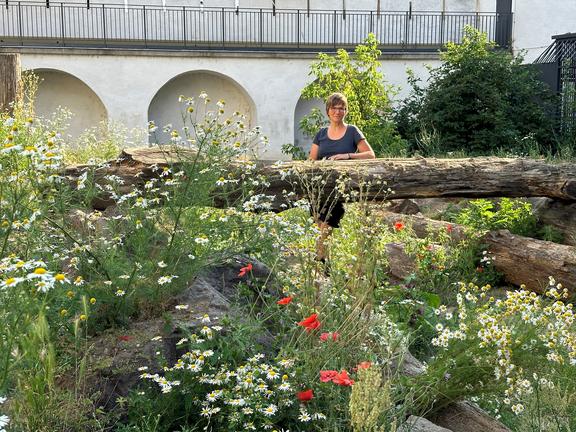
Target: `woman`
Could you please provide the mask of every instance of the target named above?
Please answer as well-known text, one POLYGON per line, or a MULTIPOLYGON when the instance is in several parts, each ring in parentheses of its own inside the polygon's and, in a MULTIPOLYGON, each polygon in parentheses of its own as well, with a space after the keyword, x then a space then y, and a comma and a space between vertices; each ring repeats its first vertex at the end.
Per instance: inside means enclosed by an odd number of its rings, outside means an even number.
MULTIPOLYGON (((314 138, 308 159, 315 160, 341 160, 374 159, 376 155, 362 133, 356 126, 347 124, 344 121, 348 108, 347 98, 342 93, 332 93, 326 101, 326 112, 330 122, 329 126, 321 129, 314 138)), ((317 259, 324 262, 326 258, 325 242, 333 228, 338 228, 344 213, 344 206, 340 200, 333 203, 323 203, 316 216, 321 232, 317 245, 317 259)))

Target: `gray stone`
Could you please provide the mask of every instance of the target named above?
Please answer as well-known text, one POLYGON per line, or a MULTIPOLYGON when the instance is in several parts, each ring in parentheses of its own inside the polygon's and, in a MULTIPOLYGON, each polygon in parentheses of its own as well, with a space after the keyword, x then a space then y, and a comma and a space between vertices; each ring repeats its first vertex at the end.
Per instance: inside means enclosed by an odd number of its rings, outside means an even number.
POLYGON ((463 401, 453 403, 442 409, 430 418, 434 423, 449 429, 454 432, 510 432, 510 430, 503 424, 490 416, 483 410, 471 402, 463 401))
MULTIPOLYGON (((147 372, 152 374, 162 372, 161 359, 172 366, 184 352, 176 343, 186 335, 180 330, 186 328, 192 331, 205 325, 201 320, 206 313, 215 325, 225 316, 243 318, 233 305, 243 301, 252 305, 259 296, 256 290, 267 281, 266 286, 272 286, 273 282, 268 268, 262 263, 241 256, 232 258, 229 263, 208 268, 195 278, 187 289, 168 303, 162 319, 156 318, 132 323, 129 329, 122 330, 112 329, 89 341, 90 347, 87 354, 89 358, 90 372, 87 378, 87 394, 96 396, 97 406, 102 406, 106 411, 116 408, 118 397, 126 397, 131 389, 135 388, 141 381, 139 367, 148 367, 147 372), (252 273, 243 277, 238 276, 240 269, 251 262, 253 266, 252 273), (241 282, 253 292, 253 296, 238 293, 238 287, 241 282), (185 309, 177 309, 173 307, 180 304, 189 306, 185 309)), ((273 339, 272 331, 263 331, 253 343, 267 348, 271 347, 273 339)), ((266 290, 266 294, 278 295, 277 290, 266 290)))
POLYGON ((403 199, 401 200, 390 200, 389 205, 386 209, 387 210, 394 213, 409 214, 416 214, 420 212, 420 208, 419 207, 414 200, 408 199, 403 199))
POLYGON ((404 424, 401 425, 397 430, 397 432, 454 432, 452 430, 437 425, 424 418, 411 415, 404 424))

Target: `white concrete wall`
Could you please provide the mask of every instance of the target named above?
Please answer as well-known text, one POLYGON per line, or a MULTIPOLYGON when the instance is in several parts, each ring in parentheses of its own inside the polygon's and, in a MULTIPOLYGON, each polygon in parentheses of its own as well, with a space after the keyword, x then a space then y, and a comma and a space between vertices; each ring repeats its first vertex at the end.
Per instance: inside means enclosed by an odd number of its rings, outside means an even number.
POLYGON ((107 120, 107 111, 97 94, 89 87, 79 79, 65 72, 48 69, 40 69, 35 71, 40 80, 35 102, 36 115, 43 118, 50 119, 59 107, 70 110, 74 116, 68 121, 69 127, 65 132, 72 139, 77 137, 87 129, 98 124, 103 121, 107 120))
MULTIPOLYGON (((193 118, 203 113, 202 107, 204 103, 198 97, 202 92, 206 92, 213 103, 221 99, 225 101, 223 117, 231 116, 235 112, 240 112, 246 116, 246 126, 252 127, 257 125, 256 108, 250 96, 236 83, 227 77, 213 72, 196 71, 183 74, 172 79, 159 90, 151 101, 148 111, 148 119, 160 127, 155 134, 160 142, 169 142, 170 135, 162 131, 162 126, 172 124, 174 128, 181 129, 184 125, 182 115, 193 118), (181 95, 187 97, 191 97, 200 102, 192 115, 186 113, 187 105, 178 102, 181 95)), ((188 126, 190 126, 190 118, 188 121, 188 126)))
POLYGON ((553 42, 550 36, 567 33, 576 33, 576 0, 514 0, 513 5, 514 20, 513 47, 515 52, 526 51, 525 62, 531 63, 553 42))
MULTIPOLYGON (((215 100, 221 97, 239 106, 250 106, 248 113, 270 139, 270 150, 263 157, 273 159, 282 158, 281 145, 288 143, 294 143, 298 132, 295 126, 305 111, 297 107, 301 90, 310 79, 308 72, 313 57, 280 56, 273 54, 237 54, 219 55, 195 53, 105 52, 94 54, 83 50, 52 52, 37 50, 22 55, 22 66, 28 69, 55 69, 65 71, 79 78, 100 97, 110 119, 122 123, 129 128, 145 127, 150 115, 160 127, 163 121, 175 123, 173 119, 179 107, 177 99, 180 94, 190 95, 200 89, 209 90, 213 88, 216 95, 210 95, 215 100)), ((427 76, 424 63, 439 64, 432 56, 392 56, 382 62, 387 82, 401 87, 402 95, 407 93, 405 68, 412 67, 418 75, 427 76)), ((66 96, 61 86, 53 86, 53 100, 58 101, 66 96)), ((82 112, 86 107, 80 106, 75 109, 82 112)))

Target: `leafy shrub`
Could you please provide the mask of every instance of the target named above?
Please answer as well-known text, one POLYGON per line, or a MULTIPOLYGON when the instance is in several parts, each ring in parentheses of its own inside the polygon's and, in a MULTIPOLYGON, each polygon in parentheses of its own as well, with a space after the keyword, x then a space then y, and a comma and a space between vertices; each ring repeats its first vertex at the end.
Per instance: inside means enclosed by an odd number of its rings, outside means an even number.
POLYGON ((481 199, 470 201, 466 207, 456 216, 455 221, 459 223, 480 231, 486 231, 502 229, 506 229, 515 234, 525 236, 530 236, 535 234, 537 226, 537 219, 532 212, 532 206, 528 201, 507 198, 503 198, 496 203, 485 199, 481 199))
POLYGON ((554 152, 555 145, 552 139, 553 122, 548 115, 553 112, 552 95, 546 85, 537 79, 534 71, 521 65, 522 56, 513 57, 510 53, 497 49, 494 43, 488 41, 487 35, 471 27, 466 27, 462 44, 447 43, 445 52, 440 53, 443 64, 433 69, 426 88, 421 87, 418 79, 410 74, 409 81, 413 88, 412 94, 404 100, 396 114, 400 134, 410 141, 411 149, 430 154, 429 148, 421 145, 421 134, 438 134, 438 150, 443 153, 463 150, 470 154, 489 154, 501 151, 508 153, 521 153, 526 151, 521 139, 531 134, 543 149, 554 152))
MULTIPOLYGON (((399 137, 394 124, 391 120, 391 110, 390 95, 393 90, 391 86, 385 84, 383 75, 380 69, 378 42, 374 34, 369 34, 364 43, 357 46, 353 56, 343 49, 339 49, 335 57, 321 52, 318 56, 318 60, 312 64, 310 72, 314 79, 311 83, 307 84, 302 91, 303 99, 320 98, 324 100, 331 94, 335 92, 343 93, 348 99, 348 108, 347 121, 359 127, 378 156, 387 155, 399 155, 404 153, 405 147, 403 140, 399 137)), ((308 136, 313 137, 320 128, 326 125, 327 121, 323 113, 316 109, 302 119, 299 126, 308 136)))

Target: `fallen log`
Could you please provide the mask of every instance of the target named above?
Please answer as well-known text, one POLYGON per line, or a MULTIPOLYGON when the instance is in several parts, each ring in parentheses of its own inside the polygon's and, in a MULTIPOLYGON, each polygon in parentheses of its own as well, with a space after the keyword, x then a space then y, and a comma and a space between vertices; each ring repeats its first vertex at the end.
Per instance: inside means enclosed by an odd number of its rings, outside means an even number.
POLYGON ((553 227, 562 235, 564 244, 576 246, 576 203, 564 202, 546 198, 532 199, 533 210, 540 222, 553 227))
MULTIPOLYGON (((506 230, 490 231, 478 239, 484 243, 497 271, 503 274, 505 281, 517 286, 524 284, 528 290, 544 294, 549 284, 550 275, 571 292, 576 292, 576 247, 515 235, 506 230)), ((393 229, 395 223, 401 221, 410 225, 416 236, 423 238, 430 232, 437 232, 441 230, 448 232, 451 238, 457 241, 465 239, 468 235, 465 228, 456 224, 433 220, 422 216, 406 215, 401 215, 388 212, 381 212, 377 216, 393 229)), ((395 243, 387 245, 387 249, 391 257, 389 265, 391 273, 398 278, 405 278, 413 269, 413 260, 404 253, 402 245, 395 243)))
MULTIPOLYGON (((286 203, 281 192, 286 190, 295 192, 298 197, 306 197, 306 182, 321 178, 324 183, 322 187, 326 191, 333 191, 339 178, 344 178, 347 192, 362 190, 363 198, 383 201, 388 195, 382 192, 381 180, 392 190, 395 198, 460 197, 522 197, 545 196, 572 202, 576 201, 576 164, 552 164, 542 160, 483 157, 462 159, 385 159, 345 161, 295 161, 276 165, 269 161, 259 161, 259 173, 267 177, 268 185, 262 192, 267 195, 275 195, 276 199, 272 206, 273 210, 281 211, 286 203)), ((127 184, 142 184, 151 172, 138 179, 134 179, 135 171, 145 171, 153 165, 165 166, 179 161, 178 155, 169 147, 125 149, 118 162, 112 162, 107 170, 100 170, 102 176, 112 173, 125 179, 127 184)), ((65 172, 72 177, 78 173, 78 167, 72 167, 65 172)))
POLYGON ((540 293, 544 293, 549 285, 549 277, 553 276, 557 283, 561 283, 572 293, 576 292, 576 247, 514 235, 507 230, 491 231, 482 240, 487 244, 489 253, 494 257, 494 265, 499 272, 503 273, 506 281, 515 285, 525 284, 528 289, 540 293))

